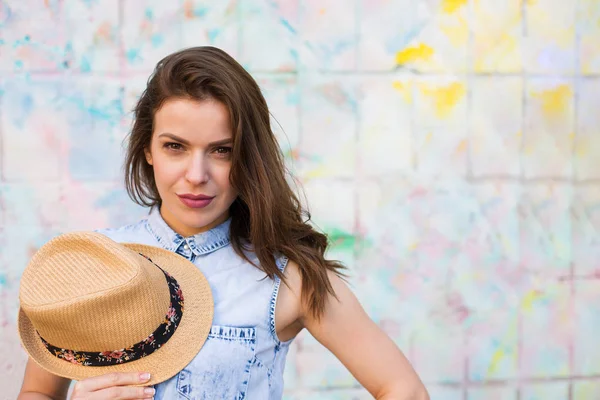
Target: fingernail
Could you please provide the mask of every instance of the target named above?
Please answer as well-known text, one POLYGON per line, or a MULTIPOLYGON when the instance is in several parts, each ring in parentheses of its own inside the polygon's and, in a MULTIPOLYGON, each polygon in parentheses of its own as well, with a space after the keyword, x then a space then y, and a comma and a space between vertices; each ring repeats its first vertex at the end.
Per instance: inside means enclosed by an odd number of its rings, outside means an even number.
POLYGON ((140 379, 141 381, 145 381, 149 380, 151 375, 149 374, 151 373, 141 373, 140 375, 140 379))
POLYGON ((150 395, 154 395, 155 391, 155 389, 153 388, 146 388, 145 390, 144 388, 144 393, 150 395))

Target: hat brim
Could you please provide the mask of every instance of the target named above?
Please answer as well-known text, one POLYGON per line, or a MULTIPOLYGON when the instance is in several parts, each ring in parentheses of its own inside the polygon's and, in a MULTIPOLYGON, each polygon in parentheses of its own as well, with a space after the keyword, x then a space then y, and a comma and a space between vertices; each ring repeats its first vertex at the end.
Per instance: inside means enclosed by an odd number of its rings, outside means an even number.
POLYGON ((212 324, 214 309, 213 296, 208 282, 200 270, 191 262, 178 254, 156 247, 137 244, 123 243, 122 245, 136 252, 141 253, 152 259, 152 261, 174 277, 180 285, 184 298, 184 310, 181 322, 169 341, 151 354, 135 361, 111 366, 81 366, 58 358, 51 354, 43 344, 30 320, 21 309, 18 315, 18 329, 22 344, 29 356, 43 368, 55 375, 75 380, 98 376, 113 372, 148 372, 152 375, 150 381, 144 383, 143 386, 153 385, 168 380, 187 366, 200 351, 206 340, 212 324))

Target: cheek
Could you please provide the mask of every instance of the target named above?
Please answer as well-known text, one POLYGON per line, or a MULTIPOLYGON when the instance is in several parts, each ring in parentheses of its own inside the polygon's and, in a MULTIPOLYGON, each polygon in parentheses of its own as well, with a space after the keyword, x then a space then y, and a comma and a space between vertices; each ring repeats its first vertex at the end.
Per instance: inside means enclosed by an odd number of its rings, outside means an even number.
POLYGON ((159 157, 154 159, 153 165, 155 180, 158 187, 167 187, 178 181, 179 178, 184 175, 185 171, 176 163, 170 162, 168 160, 164 160, 159 157))
POLYGON ((212 175, 214 180, 222 190, 232 190, 230 180, 230 166, 220 166, 214 170, 212 175))

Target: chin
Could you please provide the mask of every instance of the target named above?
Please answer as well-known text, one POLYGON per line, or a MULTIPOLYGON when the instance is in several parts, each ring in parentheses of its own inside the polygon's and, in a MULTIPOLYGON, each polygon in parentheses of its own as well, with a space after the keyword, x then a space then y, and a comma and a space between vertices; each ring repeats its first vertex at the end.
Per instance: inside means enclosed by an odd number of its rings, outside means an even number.
POLYGON ((218 219, 220 219, 223 213, 208 212, 205 210, 187 209, 184 216, 183 222, 187 225, 195 229, 203 228, 214 223, 218 219))

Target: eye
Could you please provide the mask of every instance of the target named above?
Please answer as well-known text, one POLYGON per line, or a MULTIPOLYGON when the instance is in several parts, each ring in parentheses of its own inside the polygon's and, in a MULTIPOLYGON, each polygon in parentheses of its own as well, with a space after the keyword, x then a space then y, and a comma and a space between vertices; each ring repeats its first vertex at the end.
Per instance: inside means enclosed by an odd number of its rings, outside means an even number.
POLYGON ((168 142, 164 144, 163 147, 169 150, 173 150, 178 151, 183 149, 183 147, 181 144, 173 142, 168 142))
POLYGON ((225 155, 226 154, 231 153, 232 149, 233 148, 229 147, 222 146, 220 147, 215 148, 215 151, 216 153, 225 155))

